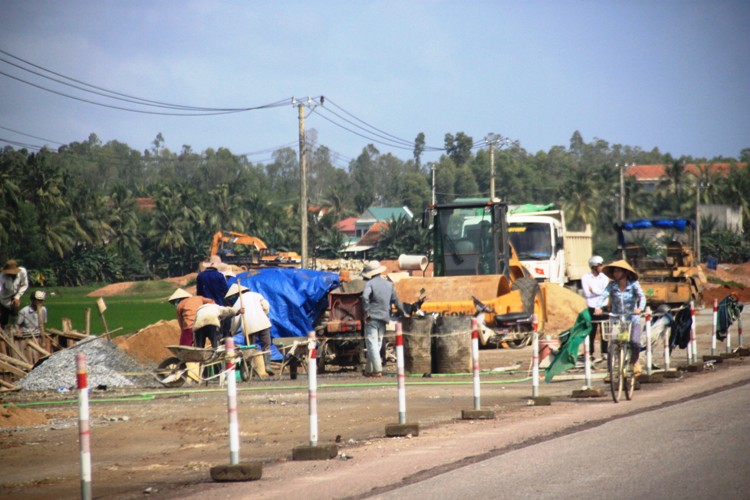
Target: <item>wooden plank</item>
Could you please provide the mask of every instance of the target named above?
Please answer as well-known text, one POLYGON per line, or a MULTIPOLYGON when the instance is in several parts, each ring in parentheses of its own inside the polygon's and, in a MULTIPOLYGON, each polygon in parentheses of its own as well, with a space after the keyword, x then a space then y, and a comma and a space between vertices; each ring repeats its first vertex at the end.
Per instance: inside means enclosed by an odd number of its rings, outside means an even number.
POLYGON ((27 338, 26 342, 29 347, 36 351, 44 356, 50 356, 48 355, 52 354, 43 348, 38 344, 32 340, 27 338))
POLYGON ((26 376, 26 372, 18 368, 11 364, 4 361, 0 360, 0 370, 12 373, 20 377, 26 376))
POLYGON ((0 379, 0 385, 1 385, 7 389, 5 390, 14 390, 12 391, 20 390, 14 385, 4 380, 0 379))
POLYGON ((0 360, 4 361, 27 371, 31 370, 34 367, 31 364, 3 354, 0 354, 0 360))
POLYGON ((23 350, 18 347, 15 342, 13 338, 12 334, 7 334, 0 328, 0 336, 5 342, 8 346, 15 354, 17 358, 29 363, 29 358, 27 358, 23 352, 23 350))
POLYGON ((78 340, 82 340, 88 337, 87 335, 70 330, 63 331, 52 328, 48 328, 47 331, 54 334, 68 338, 78 340))

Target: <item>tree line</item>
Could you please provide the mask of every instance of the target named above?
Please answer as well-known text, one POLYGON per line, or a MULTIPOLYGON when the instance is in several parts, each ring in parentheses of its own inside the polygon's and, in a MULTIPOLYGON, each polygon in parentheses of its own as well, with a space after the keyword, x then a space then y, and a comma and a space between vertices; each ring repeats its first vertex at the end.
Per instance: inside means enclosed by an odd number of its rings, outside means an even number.
MULTIPOLYGON (((143 153, 115 140, 103 144, 94 133, 87 140, 36 152, 6 146, 0 153, 0 260, 18 258, 28 269, 36 285, 72 285, 180 275, 196 270, 198 263, 206 258, 212 234, 224 228, 260 237, 269 247, 284 251, 300 249, 299 199, 300 171, 297 150, 288 147, 275 151, 269 164, 255 163, 224 148, 196 152, 186 145, 178 152, 169 150, 161 133, 143 153), (154 206, 146 209, 140 205, 143 199, 154 199, 154 206)), ((695 213, 696 191, 700 187, 700 203, 718 202, 743 207, 746 236, 750 219, 750 169, 732 167, 726 177, 716 176, 705 166, 697 177, 684 171, 685 163, 741 163, 750 161, 750 147, 740 152, 739 158, 692 158, 616 144, 595 138, 588 144, 576 130, 567 146, 556 146, 532 155, 515 142, 495 151, 496 196, 511 204, 555 202, 566 211, 568 225, 575 228, 589 223, 594 227, 595 250, 603 254, 614 251, 612 224, 618 217, 619 172, 615 164, 665 164, 668 176, 655 193, 645 193, 633 179, 625 180, 625 218, 663 216, 689 217, 695 213)), ((334 225, 346 217, 357 216, 370 206, 407 206, 417 215, 414 220, 393 220, 370 256, 377 258, 395 258, 401 253, 427 253, 430 241, 419 223, 420 214, 434 196, 439 203, 459 197, 486 197, 490 195, 490 157, 488 148, 475 149, 472 137, 460 132, 444 136, 445 152, 435 162, 423 162, 424 134, 416 136, 412 158, 404 160, 368 144, 345 168, 336 165, 340 160, 325 146, 308 142, 308 205, 331 207, 323 217, 308 213, 312 257, 338 258, 345 241, 334 225)), ((750 258, 748 237, 715 230, 715 221, 704 220, 702 234, 703 254, 710 253, 725 261, 743 261, 750 258)))

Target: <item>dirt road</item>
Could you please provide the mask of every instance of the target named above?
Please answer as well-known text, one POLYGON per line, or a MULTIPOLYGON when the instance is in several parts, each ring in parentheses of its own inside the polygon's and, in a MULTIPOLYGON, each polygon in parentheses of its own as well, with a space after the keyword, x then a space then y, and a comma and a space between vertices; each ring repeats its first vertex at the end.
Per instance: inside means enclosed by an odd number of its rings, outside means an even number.
MULTIPOLYGON (((570 372, 549 385, 542 382, 541 395, 552 397, 552 406, 528 406, 532 386, 528 374, 530 349, 481 351, 482 370, 521 364, 517 371, 482 375, 482 407, 495 411, 497 418, 491 421, 460 421, 461 410, 472 408, 472 384, 469 376, 409 377, 407 389, 407 421, 420 423, 420 436, 411 438, 384 439, 384 426, 398 421, 396 377, 392 374, 382 379, 368 379, 352 372, 321 375, 318 381, 319 444, 339 443, 340 457, 326 462, 291 462, 292 448, 308 443, 308 411, 306 379, 239 383, 240 459, 264 461, 263 480, 254 483, 220 484, 210 482, 209 467, 229 463, 225 390, 217 386, 149 391, 91 391, 93 490, 95 498, 141 498, 146 494, 157 498, 214 497, 288 497, 294 493, 310 498, 338 498, 356 496, 442 468, 448 468, 554 433, 603 420, 619 413, 640 410, 741 381, 750 381, 750 361, 728 360, 715 370, 647 386, 637 393, 634 401, 615 405, 610 398, 574 399, 570 394, 583 385, 579 372, 570 372)), ((5 402, 15 401, 19 406, 3 410, 5 419, 33 423, 42 414, 46 423, 0 428, 0 495, 4 498, 64 498, 77 496, 80 488, 76 394, 17 394, 5 398, 5 402)), ((710 311, 698 314, 699 354, 709 353, 710 311)), ((673 364, 685 364, 684 351, 675 351, 673 364)), ((605 374, 599 369, 594 376, 600 379, 605 374)), ((605 387, 598 379, 593 386, 605 387)))

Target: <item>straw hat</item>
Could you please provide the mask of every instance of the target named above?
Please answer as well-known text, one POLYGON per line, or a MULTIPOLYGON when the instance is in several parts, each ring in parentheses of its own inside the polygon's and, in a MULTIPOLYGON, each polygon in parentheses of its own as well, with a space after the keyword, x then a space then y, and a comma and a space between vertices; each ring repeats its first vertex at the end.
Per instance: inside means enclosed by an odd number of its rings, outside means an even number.
POLYGON ((386 267, 381 265, 379 261, 374 260, 366 263, 362 272, 363 277, 368 279, 373 277, 373 276, 381 274, 386 271, 386 267))
POLYGON ((619 268, 625 270, 628 274, 628 278, 630 281, 634 281, 638 280, 638 275, 636 271, 624 260, 619 260, 606 265, 604 267, 602 271, 605 275, 611 279, 614 279, 613 274, 614 268, 619 268))
POLYGON ((238 284, 240 283, 238 282, 234 282, 230 287, 225 295, 225 298, 229 298, 231 296, 239 294, 241 292, 245 293, 244 292, 249 290, 250 289, 243 285, 238 284))
POLYGON ((3 268, 2 272, 8 275, 16 275, 21 271, 16 260, 11 259, 6 262, 3 268))
POLYGON ((188 292, 181 288, 179 288, 168 298, 168 302, 172 302, 176 300, 187 298, 191 297, 192 295, 188 292))

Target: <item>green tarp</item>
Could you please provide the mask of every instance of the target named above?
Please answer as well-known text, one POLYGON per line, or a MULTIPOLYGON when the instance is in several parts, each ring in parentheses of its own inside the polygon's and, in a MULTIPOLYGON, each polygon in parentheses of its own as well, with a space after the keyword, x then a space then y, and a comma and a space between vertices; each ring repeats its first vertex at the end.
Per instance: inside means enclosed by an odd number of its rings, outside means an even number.
POLYGON ((591 321, 591 316, 588 309, 584 309, 579 314, 573 327, 561 333, 559 336, 561 344, 558 352, 550 364, 545 371, 545 381, 550 382, 554 376, 575 367, 581 342, 588 336, 591 331, 592 326, 591 321))

